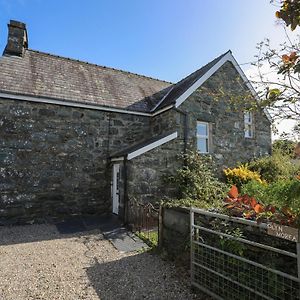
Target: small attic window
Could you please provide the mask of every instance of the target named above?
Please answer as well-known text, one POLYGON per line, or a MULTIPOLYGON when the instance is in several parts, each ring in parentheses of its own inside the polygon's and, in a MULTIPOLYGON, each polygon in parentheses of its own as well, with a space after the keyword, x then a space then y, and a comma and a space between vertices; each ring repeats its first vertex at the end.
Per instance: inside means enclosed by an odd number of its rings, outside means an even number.
POLYGON ((244 112, 244 118, 245 136, 247 138, 253 138, 254 134, 254 128, 253 117, 253 113, 249 111, 245 111, 247 112, 244 112))
POLYGON ((209 151, 209 124, 205 122, 199 122, 198 120, 197 125, 197 149, 199 153, 208 153, 209 151))

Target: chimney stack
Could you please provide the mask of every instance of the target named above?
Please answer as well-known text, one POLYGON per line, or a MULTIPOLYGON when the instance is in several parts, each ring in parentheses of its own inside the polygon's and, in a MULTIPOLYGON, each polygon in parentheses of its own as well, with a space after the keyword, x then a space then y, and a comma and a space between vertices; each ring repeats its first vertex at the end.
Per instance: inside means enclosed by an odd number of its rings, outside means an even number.
POLYGON ((8 39, 6 47, 3 53, 3 55, 11 55, 18 56, 22 57, 24 53, 24 50, 28 48, 28 39, 27 35, 26 24, 17 21, 11 20, 10 19, 10 23, 8 25, 8 39))

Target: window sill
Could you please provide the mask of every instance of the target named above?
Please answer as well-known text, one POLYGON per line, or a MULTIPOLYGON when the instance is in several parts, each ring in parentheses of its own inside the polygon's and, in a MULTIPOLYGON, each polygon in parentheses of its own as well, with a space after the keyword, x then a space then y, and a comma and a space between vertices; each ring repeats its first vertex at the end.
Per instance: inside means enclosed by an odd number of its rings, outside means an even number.
POLYGON ((201 152, 198 150, 196 151, 200 154, 210 154, 210 152, 201 152))

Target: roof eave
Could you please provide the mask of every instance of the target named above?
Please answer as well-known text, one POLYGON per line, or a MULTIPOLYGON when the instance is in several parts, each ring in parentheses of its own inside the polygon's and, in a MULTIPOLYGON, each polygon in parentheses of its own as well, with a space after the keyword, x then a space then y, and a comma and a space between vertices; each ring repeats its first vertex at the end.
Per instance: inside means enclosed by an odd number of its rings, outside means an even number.
MULTIPOLYGON (((202 76, 191 86, 182 94, 176 99, 174 104, 175 108, 177 108, 194 92, 200 87, 227 62, 231 62, 243 80, 245 84, 250 91, 253 96, 256 100, 256 101, 260 102, 261 100, 250 82, 241 68, 232 54, 230 50, 215 64, 202 76)), ((272 123, 272 119, 271 116, 267 110, 265 108, 264 112, 270 123, 272 123)), ((161 100, 159 104, 163 104, 161 100)), ((166 96, 162 99, 163 101, 166 97, 166 96)))

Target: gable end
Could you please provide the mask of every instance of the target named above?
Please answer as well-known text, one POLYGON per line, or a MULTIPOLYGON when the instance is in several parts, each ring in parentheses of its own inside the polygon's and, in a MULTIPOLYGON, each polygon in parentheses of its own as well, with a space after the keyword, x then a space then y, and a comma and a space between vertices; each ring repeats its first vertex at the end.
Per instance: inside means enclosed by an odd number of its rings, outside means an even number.
MULTIPOLYGON (((175 103, 175 107, 177 108, 194 92, 200 87, 201 87, 206 80, 207 80, 214 74, 227 62, 231 62, 235 68, 236 70, 243 80, 246 86, 250 91, 254 98, 255 98, 259 103, 260 99, 258 95, 243 71, 233 56, 230 50, 228 52, 215 64, 201 77, 190 87, 180 96, 176 99, 175 103)), ((264 112, 271 124, 272 120, 272 119, 270 115, 266 109, 264 109, 264 112)))

